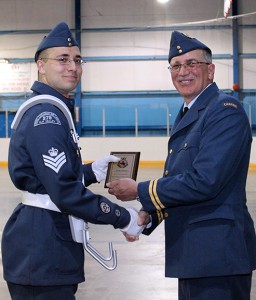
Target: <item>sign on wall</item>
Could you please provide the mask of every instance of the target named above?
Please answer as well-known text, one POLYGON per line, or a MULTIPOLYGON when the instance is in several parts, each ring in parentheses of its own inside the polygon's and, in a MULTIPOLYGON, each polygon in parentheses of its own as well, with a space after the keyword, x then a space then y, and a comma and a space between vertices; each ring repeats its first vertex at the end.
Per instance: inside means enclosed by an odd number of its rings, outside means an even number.
POLYGON ((0 93, 25 93, 29 91, 30 91, 31 79, 31 67, 30 63, 14 64, 4 63, 0 63, 0 93))

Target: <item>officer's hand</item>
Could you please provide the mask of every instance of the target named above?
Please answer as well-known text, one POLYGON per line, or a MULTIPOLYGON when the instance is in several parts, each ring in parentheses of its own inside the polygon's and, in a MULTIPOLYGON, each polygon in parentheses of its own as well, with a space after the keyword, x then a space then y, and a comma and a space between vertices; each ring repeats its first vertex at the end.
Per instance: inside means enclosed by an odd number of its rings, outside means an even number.
POLYGON ((137 186, 138 184, 133 179, 127 178, 121 178, 123 179, 115 180, 106 184, 107 187, 109 188, 108 193, 112 195, 115 195, 117 199, 124 201, 128 201, 136 199, 137 195, 137 186))
POLYGON ((100 182, 106 179, 107 170, 109 162, 117 162, 121 159, 120 158, 113 155, 109 155, 102 158, 93 162, 92 165, 92 169, 98 182, 100 182))
POLYGON ((152 220, 151 217, 148 212, 147 212, 143 210, 139 211, 138 225, 141 226, 143 225, 147 227, 145 228, 149 228, 152 224, 152 220))
POLYGON ((139 237, 140 233, 144 230, 145 226, 146 225, 138 225, 138 223, 143 223, 143 221, 139 221, 140 216, 139 215, 138 211, 134 208, 127 208, 127 209, 130 214, 131 219, 128 225, 122 229, 120 229, 124 234, 127 240, 131 242, 131 241, 135 241, 139 239, 139 237))

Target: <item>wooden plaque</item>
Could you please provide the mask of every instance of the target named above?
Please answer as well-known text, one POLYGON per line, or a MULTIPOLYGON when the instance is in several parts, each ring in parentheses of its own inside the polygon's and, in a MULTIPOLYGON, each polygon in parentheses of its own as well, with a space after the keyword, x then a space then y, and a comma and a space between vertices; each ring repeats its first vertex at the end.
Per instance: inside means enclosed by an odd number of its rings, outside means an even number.
POLYGON ((140 156, 140 152, 111 152, 110 154, 116 156, 120 158, 120 161, 115 163, 116 162, 110 162, 108 166, 107 174, 105 182, 105 188, 107 183, 117 179, 124 178, 130 178, 136 180, 137 176, 138 169, 140 156))

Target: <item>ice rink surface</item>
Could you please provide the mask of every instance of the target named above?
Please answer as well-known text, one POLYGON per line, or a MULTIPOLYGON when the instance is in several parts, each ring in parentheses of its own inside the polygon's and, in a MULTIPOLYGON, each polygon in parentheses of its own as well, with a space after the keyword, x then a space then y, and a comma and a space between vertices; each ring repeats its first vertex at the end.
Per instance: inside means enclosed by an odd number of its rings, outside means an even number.
MULTIPOLYGON (((92 258, 86 252, 85 257, 85 269, 86 281, 80 285, 76 296, 77 300, 130 300, 134 299, 167 300, 177 300, 177 279, 164 278, 164 228, 162 223, 149 237, 141 235, 139 242, 127 243, 119 230, 115 230, 112 226, 90 225, 91 244, 106 256, 108 255, 108 241, 112 241, 114 249, 117 250, 118 260, 118 265, 115 271, 108 271, 101 266, 92 258)), ((0 239, 1 237, 3 228, 12 211, 20 201, 20 194, 10 181, 7 168, 0 166, 0 239)), ((249 174, 247 184, 247 194, 249 210, 256 225, 256 172, 252 170, 249 174)), ((139 169, 137 181, 141 181, 161 177, 162 173, 162 168, 152 167, 144 167, 139 169)), ((2 274, 2 258, 0 252, 0 300, 11 300, 2 274)), ((106 196, 113 201, 117 201, 114 197, 109 195, 104 187, 104 183, 91 185, 90 189, 95 192, 106 196)), ((253 277, 251 300, 256 300, 256 271, 253 277)), ((134 202, 118 203, 126 207, 133 206, 140 208, 139 202, 134 202)), ((17 252, 19 248, 17 244, 17 252)))

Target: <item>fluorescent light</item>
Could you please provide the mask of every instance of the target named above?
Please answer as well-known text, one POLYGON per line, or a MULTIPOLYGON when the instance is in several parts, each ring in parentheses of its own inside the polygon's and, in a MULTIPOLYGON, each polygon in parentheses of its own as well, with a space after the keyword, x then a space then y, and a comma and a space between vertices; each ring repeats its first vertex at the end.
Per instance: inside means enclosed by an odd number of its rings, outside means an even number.
POLYGON ((160 3, 166 3, 170 0, 156 0, 160 3))

